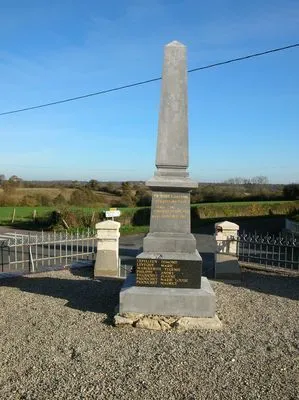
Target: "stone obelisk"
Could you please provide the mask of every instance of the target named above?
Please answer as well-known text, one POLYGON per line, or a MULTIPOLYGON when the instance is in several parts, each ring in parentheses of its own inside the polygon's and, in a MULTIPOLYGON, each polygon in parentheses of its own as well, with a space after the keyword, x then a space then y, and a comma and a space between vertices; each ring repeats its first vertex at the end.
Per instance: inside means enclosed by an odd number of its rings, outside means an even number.
POLYGON ((136 257, 136 276, 130 276, 125 283, 120 293, 120 313, 135 312, 135 313, 205 317, 215 317, 215 295, 207 279, 201 276, 202 260, 196 248, 196 240, 191 233, 190 220, 190 191, 198 185, 190 179, 187 171, 188 165, 188 117, 186 47, 181 43, 174 41, 165 46, 164 60, 156 158, 156 171, 154 177, 146 183, 152 190, 152 200, 150 226, 150 233, 144 238, 143 247, 143 252, 136 257))
POLYGON ((189 162, 188 151, 188 110, 187 85, 186 47, 175 41, 165 46, 164 63, 162 81, 162 90, 159 120, 156 159, 156 165, 157 169, 153 178, 146 183, 153 190, 150 227, 150 232, 144 240, 144 253, 159 253, 160 258, 178 258, 183 260, 198 261, 197 266, 191 266, 197 269, 197 275, 194 271, 193 286, 195 278, 197 282, 196 287, 200 287, 201 265, 201 258, 196 249, 196 242, 194 237, 190 232, 190 190, 199 185, 191 180, 187 171, 189 162))

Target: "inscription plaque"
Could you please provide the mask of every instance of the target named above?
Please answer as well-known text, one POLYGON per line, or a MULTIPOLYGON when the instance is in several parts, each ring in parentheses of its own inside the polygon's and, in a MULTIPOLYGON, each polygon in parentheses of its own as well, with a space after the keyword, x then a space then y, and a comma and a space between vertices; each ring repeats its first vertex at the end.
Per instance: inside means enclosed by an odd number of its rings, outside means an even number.
POLYGON ((150 232, 161 232, 184 233, 190 233, 190 193, 172 192, 167 192, 155 191, 152 193, 151 216, 150 232))
POLYGON ((153 207, 152 214, 152 218, 165 219, 179 219, 184 220, 189 217, 190 211, 190 203, 189 194, 181 193, 172 193, 154 192, 152 196, 153 207))
POLYGON ((180 288, 201 288, 201 261, 185 260, 150 259, 137 258, 136 271, 136 286, 180 288))

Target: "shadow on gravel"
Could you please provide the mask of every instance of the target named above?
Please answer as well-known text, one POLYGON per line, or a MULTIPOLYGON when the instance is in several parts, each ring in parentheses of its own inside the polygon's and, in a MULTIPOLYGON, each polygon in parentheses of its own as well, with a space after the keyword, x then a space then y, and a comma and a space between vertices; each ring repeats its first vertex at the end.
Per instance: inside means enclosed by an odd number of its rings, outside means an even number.
POLYGON ((242 282, 241 286, 244 286, 248 289, 263 293, 277 296, 287 298, 293 300, 299 300, 299 277, 294 277, 268 273, 266 272, 258 272, 246 270, 242 274, 242 282))
POLYGON ((69 268, 70 273, 75 276, 78 276, 93 279, 94 266, 94 262, 92 266, 75 268, 69 268))
MULTIPOLYGON (((53 277, 38 277, 38 275, 32 275, 32 277, 19 277, 0 280, 0 287, 4 286, 17 288, 25 292, 54 297, 67 300, 66 306, 72 308, 82 311, 87 311, 107 314, 107 318, 105 322, 110 323, 114 314, 115 308, 119 301, 119 292, 123 283, 123 279, 104 279, 98 280, 88 279, 90 276, 90 269, 84 269, 85 276, 87 280, 73 279, 61 279, 53 277)), ((83 274, 83 269, 79 272, 83 274)))

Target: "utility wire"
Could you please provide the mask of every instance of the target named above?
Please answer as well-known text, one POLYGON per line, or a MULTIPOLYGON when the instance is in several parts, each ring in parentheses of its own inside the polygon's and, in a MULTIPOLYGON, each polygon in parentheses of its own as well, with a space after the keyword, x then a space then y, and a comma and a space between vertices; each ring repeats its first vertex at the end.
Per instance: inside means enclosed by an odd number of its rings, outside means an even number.
MULTIPOLYGON (((82 99, 90 97, 104 94, 125 89, 142 85, 150 83, 161 80, 163 77, 159 77, 150 79, 129 84, 109 89, 91 93, 84 95, 74 97, 56 101, 34 106, 23 108, 5 112, 0 113, 0 116, 22 112, 51 106, 64 103, 82 99)), ((188 70, 188 74, 194 72, 219 66, 248 59, 276 52, 282 51, 293 48, 299 47, 299 42, 294 44, 269 50, 240 57, 208 65, 188 70)))
POLYGON ((206 66, 195 68, 187 71, 190 73, 197 71, 215 67, 227 64, 244 60, 268 54, 285 50, 292 48, 299 47, 299 42, 295 44, 290 45, 283 47, 277 48, 262 52, 256 53, 225 61, 208 65, 206 66))

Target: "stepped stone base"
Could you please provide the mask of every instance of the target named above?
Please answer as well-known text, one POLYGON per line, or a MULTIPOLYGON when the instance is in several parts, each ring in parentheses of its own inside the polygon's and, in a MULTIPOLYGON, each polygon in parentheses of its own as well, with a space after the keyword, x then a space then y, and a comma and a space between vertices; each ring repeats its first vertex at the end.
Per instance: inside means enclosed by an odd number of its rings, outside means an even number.
POLYGON ((155 253, 159 252, 166 253, 172 252, 185 253, 194 253, 196 250, 196 241, 193 235, 184 233, 185 234, 173 233, 165 233, 158 232, 154 233, 149 233, 144 239, 143 244, 143 248, 144 252, 151 252, 155 253))
POLYGON ((136 274, 130 274, 126 280, 121 290, 120 294, 119 315, 126 313, 137 313, 149 315, 161 315, 187 317, 215 318, 216 302, 215 294, 207 278, 201 277, 201 289, 172 288, 156 287, 148 287, 136 286, 136 274))

